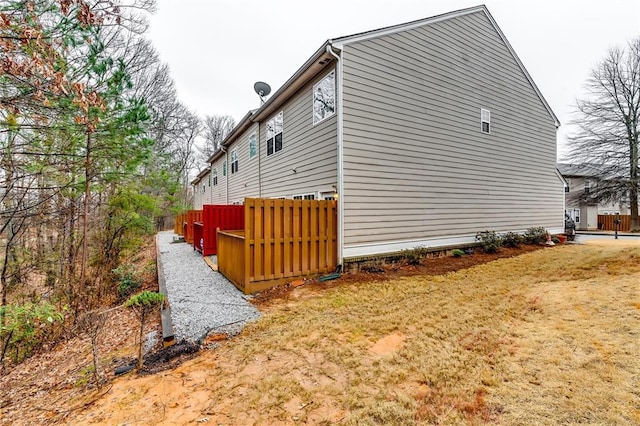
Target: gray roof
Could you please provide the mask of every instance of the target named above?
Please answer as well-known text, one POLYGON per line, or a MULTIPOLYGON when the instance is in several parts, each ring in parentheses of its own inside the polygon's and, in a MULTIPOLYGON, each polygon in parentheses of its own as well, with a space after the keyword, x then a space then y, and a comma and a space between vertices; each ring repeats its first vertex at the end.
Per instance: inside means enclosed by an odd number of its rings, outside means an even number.
POLYGON ((567 177, 571 176, 576 177, 597 177, 602 175, 602 171, 596 166, 591 164, 585 163, 581 164, 563 163, 557 163, 556 167, 560 172, 563 176, 567 177))
MULTIPOLYGON (((227 147, 248 127, 253 123, 259 122, 276 111, 283 103, 323 68, 325 64, 336 59, 330 52, 337 53, 347 44, 362 40, 373 38, 430 24, 472 13, 481 12, 485 14, 499 35, 554 121, 557 128, 561 124, 554 113, 504 35, 484 4, 431 17, 383 28, 341 37, 327 40, 290 78, 257 109, 249 112, 222 142, 222 146, 227 147)), ((209 163, 213 163, 221 154, 220 149, 208 159, 209 163)))

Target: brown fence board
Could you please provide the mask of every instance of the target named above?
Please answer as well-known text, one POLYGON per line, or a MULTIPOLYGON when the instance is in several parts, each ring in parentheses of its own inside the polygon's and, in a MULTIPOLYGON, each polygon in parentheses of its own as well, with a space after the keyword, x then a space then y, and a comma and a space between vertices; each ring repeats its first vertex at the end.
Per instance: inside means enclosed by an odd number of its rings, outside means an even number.
POLYGON ((183 226, 187 219, 187 215, 186 212, 185 213, 181 213, 177 215, 176 214, 174 225, 174 233, 177 235, 182 236, 184 235, 183 226))
POLYGON ((244 229, 243 233, 218 232, 219 243, 218 258, 220 271, 246 293, 252 292, 290 281, 296 278, 316 275, 333 271, 337 265, 336 201, 265 199, 246 199, 244 209, 245 214, 244 229))
POLYGON ((184 233, 185 241, 189 244, 193 244, 194 238, 193 226, 194 222, 202 222, 202 210, 190 210, 186 212, 186 227, 184 227, 184 233))
MULTIPOLYGON (((598 229, 603 230, 615 230, 614 225, 614 220, 616 219, 616 215, 598 215, 598 229)), ((620 220, 618 231, 624 232, 628 232, 630 229, 630 215, 618 215, 620 220)))

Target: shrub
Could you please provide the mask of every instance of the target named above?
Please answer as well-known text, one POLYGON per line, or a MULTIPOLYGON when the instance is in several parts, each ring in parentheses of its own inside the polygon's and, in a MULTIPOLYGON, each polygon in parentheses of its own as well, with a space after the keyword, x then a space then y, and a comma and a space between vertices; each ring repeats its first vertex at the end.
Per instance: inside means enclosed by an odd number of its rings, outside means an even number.
POLYGON ((487 230, 476 233, 476 241, 480 243, 481 248, 487 253, 496 253, 502 246, 502 238, 494 231, 489 231, 487 230))
POLYGON ((508 232, 502 236, 503 246, 508 247, 516 248, 520 246, 524 243, 524 237, 521 235, 517 233, 513 232, 508 232))
POLYGON ((524 235, 524 240, 526 244, 543 244, 547 241, 548 231, 543 227, 532 227, 528 228, 524 235))
POLYGON ((142 368, 143 364, 144 327, 147 318, 149 314, 163 304, 165 299, 163 294, 156 292, 145 291, 130 297, 123 306, 131 308, 135 311, 140 321, 138 356, 138 361, 137 365, 138 369, 142 368))
POLYGON ((116 278, 118 282, 117 290, 118 294, 121 298, 126 298, 132 294, 141 287, 141 283, 132 265, 128 264, 124 264, 112 270, 112 272, 116 278))
POLYGON ((452 255, 457 258, 461 257, 465 255, 465 252, 463 250, 459 249, 455 249, 452 251, 452 255))
POLYGON ((46 343, 55 340, 61 333, 67 307, 60 308, 46 301, 41 301, 36 303, 14 304, 5 305, 0 307, 0 314, 3 318, 4 323, 0 329, 0 342, 1 346, 0 357, 1 363, 7 354, 14 363, 20 362, 32 355, 33 352, 46 343))
POLYGON ((412 249, 402 250, 402 257, 408 264, 413 265, 419 265, 422 259, 427 255, 428 251, 426 247, 419 246, 412 249))

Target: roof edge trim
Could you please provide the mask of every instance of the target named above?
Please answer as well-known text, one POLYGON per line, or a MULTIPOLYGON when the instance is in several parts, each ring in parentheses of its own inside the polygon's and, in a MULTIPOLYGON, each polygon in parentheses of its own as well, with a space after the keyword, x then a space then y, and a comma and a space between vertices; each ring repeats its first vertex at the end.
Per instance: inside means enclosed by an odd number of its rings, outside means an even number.
POLYGON ((517 55, 515 51, 485 5, 481 5, 450 12, 419 20, 397 25, 338 38, 330 41, 332 45, 340 49, 349 44, 413 29, 458 17, 479 12, 483 12, 487 17, 499 36, 505 44, 507 48, 519 67, 522 71, 553 120, 557 129, 561 123, 542 94, 530 75, 517 55))

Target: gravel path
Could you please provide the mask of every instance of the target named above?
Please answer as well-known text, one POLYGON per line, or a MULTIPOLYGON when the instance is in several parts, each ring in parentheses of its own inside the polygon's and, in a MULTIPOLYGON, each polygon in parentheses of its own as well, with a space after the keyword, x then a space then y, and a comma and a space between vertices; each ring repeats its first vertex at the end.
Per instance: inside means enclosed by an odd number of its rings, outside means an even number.
POLYGON ((214 272, 204 261, 201 255, 186 243, 173 243, 175 235, 171 230, 158 233, 158 247, 161 258, 175 337, 177 341, 185 340, 191 342, 198 342, 211 332, 224 333, 234 335, 240 332, 246 323, 259 317, 260 313, 233 284, 218 272, 214 272))

